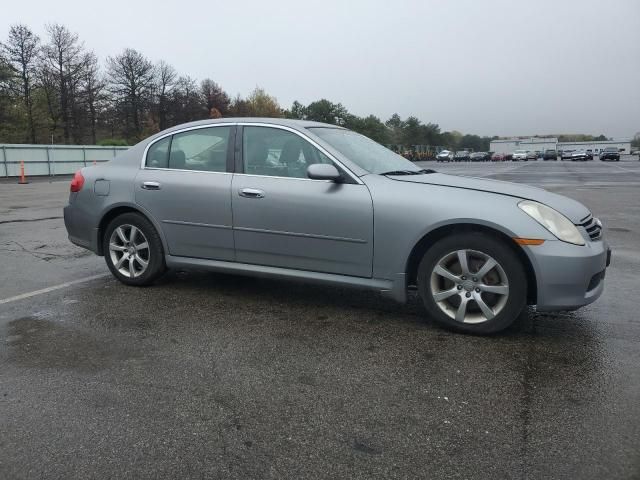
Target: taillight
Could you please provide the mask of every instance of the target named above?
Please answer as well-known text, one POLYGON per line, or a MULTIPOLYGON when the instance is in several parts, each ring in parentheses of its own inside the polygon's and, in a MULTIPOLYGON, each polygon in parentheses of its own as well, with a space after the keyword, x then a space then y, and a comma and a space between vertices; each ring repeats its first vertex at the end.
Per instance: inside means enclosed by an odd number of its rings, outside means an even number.
POLYGON ((70 191, 73 192, 78 192, 82 189, 85 180, 80 170, 78 170, 75 174, 71 182, 70 187, 70 191))

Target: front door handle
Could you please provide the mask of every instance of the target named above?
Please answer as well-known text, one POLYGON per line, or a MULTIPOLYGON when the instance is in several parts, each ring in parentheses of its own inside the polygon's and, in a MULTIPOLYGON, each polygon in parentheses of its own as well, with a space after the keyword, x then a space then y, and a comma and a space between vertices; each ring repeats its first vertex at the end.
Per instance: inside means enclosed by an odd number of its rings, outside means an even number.
POLYGON ((151 181, 146 181, 142 183, 141 187, 146 190, 159 190, 160 188, 160 184, 159 182, 151 181))
POLYGON ((239 190, 239 195, 243 197, 250 198, 264 198, 265 195, 263 191, 258 189, 248 188, 243 188, 239 190))

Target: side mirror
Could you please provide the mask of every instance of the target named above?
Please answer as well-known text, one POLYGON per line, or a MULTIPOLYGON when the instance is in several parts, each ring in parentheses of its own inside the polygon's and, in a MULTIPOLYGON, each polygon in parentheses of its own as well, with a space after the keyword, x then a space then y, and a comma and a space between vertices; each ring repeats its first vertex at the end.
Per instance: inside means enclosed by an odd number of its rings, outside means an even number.
POLYGON ((337 182, 342 178, 341 174, 335 166, 330 164, 322 164, 318 163, 309 165, 307 169, 307 177, 311 179, 320 180, 329 180, 337 182))

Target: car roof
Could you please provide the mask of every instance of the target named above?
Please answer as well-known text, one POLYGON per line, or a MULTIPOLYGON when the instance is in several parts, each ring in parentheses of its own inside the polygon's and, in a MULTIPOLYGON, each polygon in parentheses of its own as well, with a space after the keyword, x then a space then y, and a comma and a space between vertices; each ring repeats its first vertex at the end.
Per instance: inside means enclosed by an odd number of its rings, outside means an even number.
POLYGON ((297 129, 315 127, 344 128, 339 126, 320 122, 304 120, 278 118, 262 117, 224 117, 217 119, 208 119, 185 123, 168 128, 160 133, 168 133, 174 130, 183 129, 195 126, 212 125, 223 123, 261 123, 286 126, 297 129))

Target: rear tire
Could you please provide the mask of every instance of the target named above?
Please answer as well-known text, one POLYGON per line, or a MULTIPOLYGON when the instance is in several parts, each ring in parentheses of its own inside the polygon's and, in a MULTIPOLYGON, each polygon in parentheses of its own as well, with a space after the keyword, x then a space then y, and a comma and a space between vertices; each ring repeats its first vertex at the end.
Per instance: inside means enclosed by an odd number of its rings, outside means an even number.
POLYGON ((510 326, 519 316, 526 305, 527 297, 527 280, 524 268, 515 251, 508 245, 490 235, 478 232, 471 232, 443 238, 438 241, 425 253, 418 269, 418 290, 428 315, 441 325, 463 332, 475 334, 490 334, 498 332, 510 326), (466 252, 461 256, 466 259, 467 267, 463 266, 460 252, 466 252))
POLYGON ((151 284, 165 273, 166 267, 162 242, 158 233, 152 223, 143 215, 136 213, 125 213, 112 220, 108 225, 104 233, 103 241, 105 261, 112 274, 122 283, 133 286, 146 286, 151 284))

